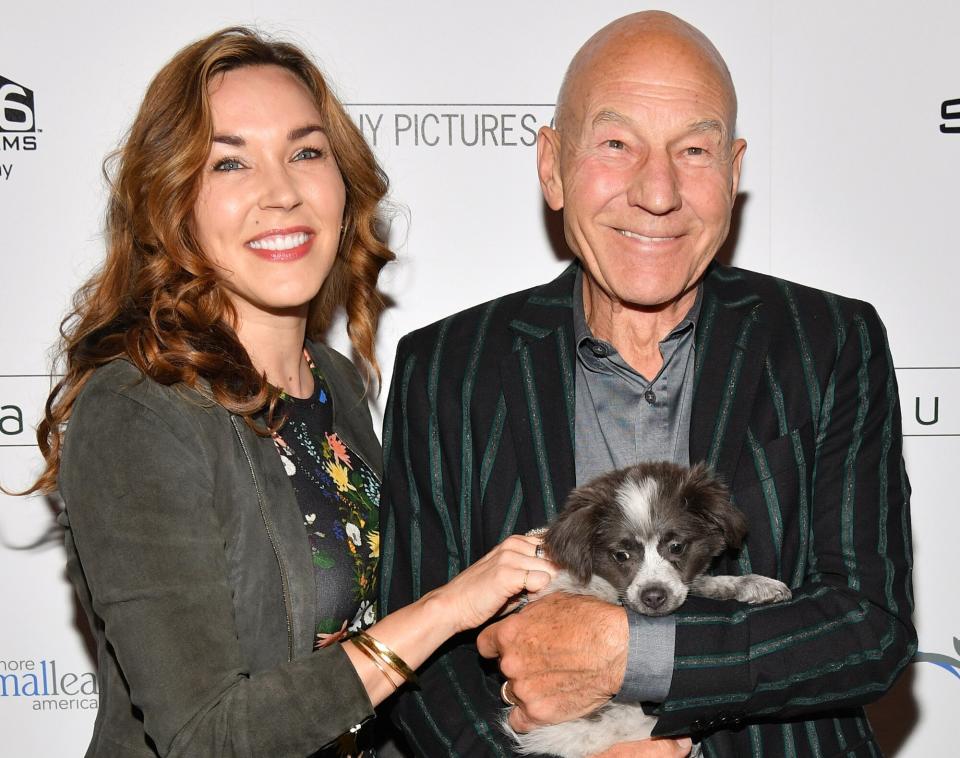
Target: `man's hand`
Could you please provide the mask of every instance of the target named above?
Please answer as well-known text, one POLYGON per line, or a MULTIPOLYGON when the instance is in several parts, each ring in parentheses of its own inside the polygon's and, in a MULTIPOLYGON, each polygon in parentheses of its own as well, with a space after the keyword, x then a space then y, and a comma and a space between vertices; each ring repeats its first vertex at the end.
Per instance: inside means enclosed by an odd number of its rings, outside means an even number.
POLYGON ((526 732, 537 726, 571 720, 590 713, 608 701, 621 687, 627 660, 628 626, 624 608, 590 597, 553 593, 528 605, 524 610, 486 628, 477 639, 478 651, 487 658, 500 657, 500 670, 509 679, 509 693, 518 705, 509 712, 509 723, 518 732, 526 732))
POLYGON ((618 744, 591 758, 686 758, 690 753, 692 746, 692 742, 688 737, 676 740, 667 738, 659 738, 618 744))

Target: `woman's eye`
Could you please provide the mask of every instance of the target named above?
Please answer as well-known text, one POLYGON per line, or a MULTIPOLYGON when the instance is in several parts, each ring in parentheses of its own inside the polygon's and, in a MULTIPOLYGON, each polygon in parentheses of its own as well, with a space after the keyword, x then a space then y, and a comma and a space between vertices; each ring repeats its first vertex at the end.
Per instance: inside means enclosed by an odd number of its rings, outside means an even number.
POLYGON ((606 145, 611 148, 615 150, 621 150, 625 148, 625 144, 620 140, 614 139, 606 140, 606 145))
POLYGON ((630 555, 627 551, 621 550, 616 550, 618 551, 613 551, 612 556, 617 563, 622 563, 630 559, 630 555))
POLYGON ((232 158, 224 158, 217 162, 213 167, 215 171, 231 171, 241 169, 243 167, 239 160, 232 158))
POLYGON ((320 158, 324 156, 324 151, 316 148, 303 148, 296 153, 293 158, 294 161, 305 160, 320 158))
POLYGON ((671 542, 668 547, 669 553, 673 555, 678 555, 682 554, 685 548, 685 544, 678 542, 671 542))

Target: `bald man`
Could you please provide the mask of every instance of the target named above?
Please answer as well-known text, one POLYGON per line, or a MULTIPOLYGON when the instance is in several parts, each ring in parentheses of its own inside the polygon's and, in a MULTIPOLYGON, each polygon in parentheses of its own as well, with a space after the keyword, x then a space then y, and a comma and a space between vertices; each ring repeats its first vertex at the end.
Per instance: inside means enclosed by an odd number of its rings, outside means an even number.
MULTIPOLYGON (((761 573, 789 584, 794 599, 770 607, 692 598, 673 616, 651 619, 590 598, 552 595, 470 637, 453 643, 421 673, 422 690, 399 700, 397 718, 421 755, 511 755, 510 745, 497 727, 503 671, 511 725, 519 731, 584 715, 610 700, 644 703, 659 718, 654 735, 690 736, 707 756, 875 755, 879 752, 862 707, 888 688, 913 655, 910 531, 896 383, 882 325, 871 305, 713 262, 728 231, 746 144, 735 137, 736 97, 726 64, 705 35, 672 15, 650 12, 623 17, 598 32, 577 52, 561 87, 555 128, 542 128, 538 140, 539 180, 548 206, 563 213, 565 238, 577 261, 550 283, 467 310, 406 336, 399 346, 384 435, 388 464, 384 492, 383 611, 395 608, 438 586, 509 534, 548 524, 574 486, 602 472, 644 460, 705 461, 727 482, 751 529, 745 548, 718 561, 718 574, 761 573)), ((609 755, 681 754, 687 742, 637 743, 609 755)))

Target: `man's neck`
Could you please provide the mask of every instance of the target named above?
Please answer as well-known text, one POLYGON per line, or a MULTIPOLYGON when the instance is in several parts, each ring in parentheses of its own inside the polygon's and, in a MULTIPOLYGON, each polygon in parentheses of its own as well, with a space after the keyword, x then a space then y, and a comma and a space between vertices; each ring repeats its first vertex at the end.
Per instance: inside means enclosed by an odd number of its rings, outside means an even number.
POLYGON ((682 321, 696 301, 697 288, 687 291, 675 300, 656 308, 636 308, 613 299, 596 284, 585 270, 582 278, 583 305, 586 321, 593 335, 613 345, 626 363, 643 376, 648 377, 656 376, 663 364, 659 343, 682 321))

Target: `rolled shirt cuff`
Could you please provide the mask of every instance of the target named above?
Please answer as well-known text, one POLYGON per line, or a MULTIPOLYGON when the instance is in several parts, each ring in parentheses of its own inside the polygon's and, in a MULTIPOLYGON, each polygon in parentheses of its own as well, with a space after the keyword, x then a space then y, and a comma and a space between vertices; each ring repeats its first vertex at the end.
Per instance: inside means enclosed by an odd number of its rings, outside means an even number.
POLYGON ((629 630, 628 653, 623 685, 614 700, 621 703, 663 702, 669 693, 673 672, 675 652, 675 634, 676 622, 674 616, 648 617, 626 608, 629 630))

